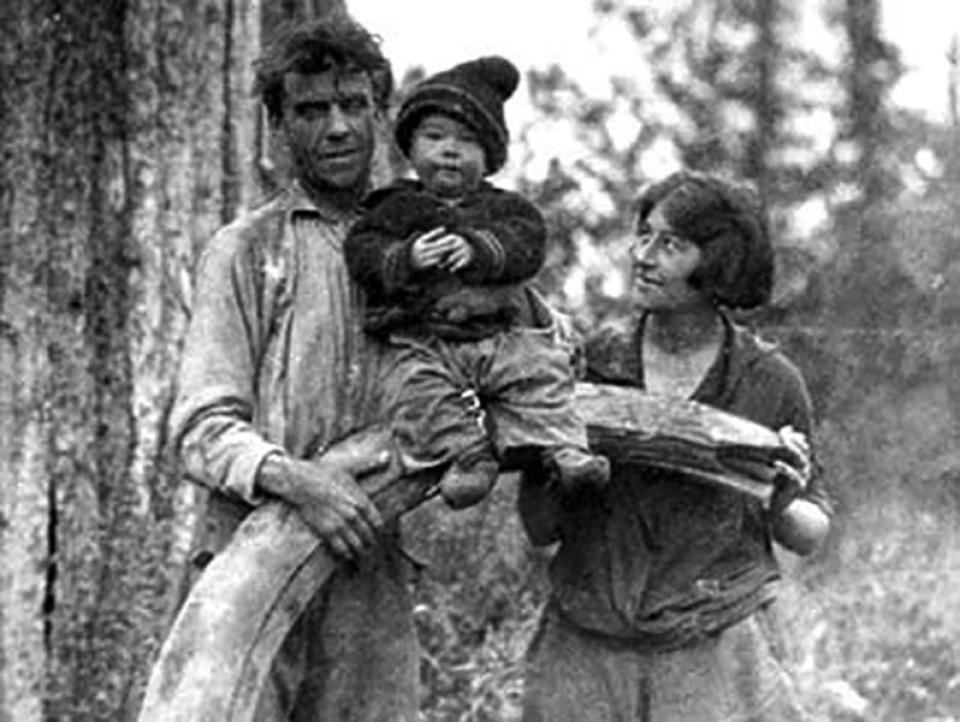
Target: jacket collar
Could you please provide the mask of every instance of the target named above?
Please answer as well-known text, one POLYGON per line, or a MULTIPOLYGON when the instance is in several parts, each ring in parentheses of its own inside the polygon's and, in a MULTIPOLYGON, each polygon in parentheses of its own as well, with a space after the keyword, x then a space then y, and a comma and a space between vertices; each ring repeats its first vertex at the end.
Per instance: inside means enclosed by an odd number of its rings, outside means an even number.
POLYGON ((766 340, 747 328, 733 322, 728 315, 723 314, 723 320, 728 330, 727 335, 729 340, 727 386, 732 388, 746 371, 759 360, 776 352, 779 347, 775 342, 766 340))
POLYGON ((330 223, 340 223, 355 220, 359 214, 360 210, 359 204, 354 208, 346 210, 332 204, 314 201, 307 193, 299 181, 295 180, 280 192, 276 202, 283 210, 286 217, 290 221, 294 215, 304 214, 316 216, 330 223))
MULTIPOLYGON (((590 376, 599 381, 619 385, 635 385, 641 377, 642 366, 641 353, 641 339, 646 315, 642 315, 629 328, 609 328, 587 343, 585 350, 590 376)), ((760 359, 776 351, 777 345, 759 338, 755 333, 733 322, 729 315, 721 310, 721 316, 725 329, 725 337, 720 359, 724 372, 721 385, 723 397, 733 390, 745 372, 760 359)))

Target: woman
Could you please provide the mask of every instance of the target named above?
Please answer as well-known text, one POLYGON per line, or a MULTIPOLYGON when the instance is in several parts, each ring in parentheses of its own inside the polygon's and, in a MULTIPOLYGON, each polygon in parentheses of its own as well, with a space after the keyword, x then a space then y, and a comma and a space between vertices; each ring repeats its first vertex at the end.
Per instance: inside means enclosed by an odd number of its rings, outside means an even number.
POLYGON ((638 315, 628 332, 605 331, 585 344, 588 381, 635 386, 712 405, 777 430, 795 458, 791 464, 782 463, 770 507, 738 493, 693 482, 676 473, 632 469, 614 464, 608 487, 572 497, 528 477, 521 486, 520 511, 528 534, 535 544, 560 543, 551 566, 551 596, 529 653, 523 719, 529 722, 636 720, 655 722, 743 721, 786 722, 805 719, 765 634, 765 612, 773 600, 779 573, 772 541, 802 555, 814 551, 828 533, 831 511, 820 481, 810 474, 811 401, 800 373, 778 350, 729 320, 725 308, 754 309, 769 300, 773 277, 773 255, 764 215, 755 193, 719 177, 680 172, 644 189, 637 203, 638 217, 632 253, 633 290, 638 315))

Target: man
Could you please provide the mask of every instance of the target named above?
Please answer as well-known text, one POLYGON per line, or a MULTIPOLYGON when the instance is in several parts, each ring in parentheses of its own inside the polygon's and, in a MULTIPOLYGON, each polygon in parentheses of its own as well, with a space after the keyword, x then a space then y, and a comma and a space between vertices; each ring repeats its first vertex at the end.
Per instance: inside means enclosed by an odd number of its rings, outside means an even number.
POLYGON ((356 23, 340 18, 286 28, 256 63, 256 89, 276 130, 287 145, 295 181, 273 200, 222 229, 210 242, 199 264, 193 310, 172 417, 172 435, 188 473, 212 490, 207 522, 208 551, 221 549, 247 512, 268 498, 280 498, 293 506, 344 565, 309 606, 284 642, 258 706, 256 720, 416 720, 417 649, 401 558, 374 505, 349 472, 327 461, 304 459, 376 418, 375 379, 379 353, 361 333, 357 291, 349 281, 340 245, 368 186, 377 122, 383 118, 392 86, 391 69, 374 39, 356 23))

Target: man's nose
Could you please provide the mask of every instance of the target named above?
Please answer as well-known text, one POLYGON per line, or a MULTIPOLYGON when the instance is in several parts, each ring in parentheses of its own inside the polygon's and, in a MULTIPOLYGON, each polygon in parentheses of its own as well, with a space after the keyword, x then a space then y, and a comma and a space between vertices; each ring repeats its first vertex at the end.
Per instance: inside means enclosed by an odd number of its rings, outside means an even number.
POLYGON ((338 105, 334 104, 331 108, 328 116, 328 120, 325 130, 325 134, 329 137, 344 137, 349 131, 349 125, 343 111, 338 105))

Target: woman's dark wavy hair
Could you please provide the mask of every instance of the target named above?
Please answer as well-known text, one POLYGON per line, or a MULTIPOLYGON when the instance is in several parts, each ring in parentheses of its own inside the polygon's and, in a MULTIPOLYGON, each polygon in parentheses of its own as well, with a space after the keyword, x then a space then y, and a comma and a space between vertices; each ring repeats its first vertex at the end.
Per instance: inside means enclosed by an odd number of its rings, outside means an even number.
POLYGON ((765 210, 757 192, 749 186, 716 176, 688 171, 680 171, 642 189, 635 205, 638 232, 655 208, 659 208, 668 224, 680 235, 696 244, 703 253, 702 261, 690 278, 691 285, 707 291, 716 304, 746 310, 757 308, 770 301, 774 279, 774 257, 765 210))
POLYGON ((346 15, 336 15, 311 22, 288 23, 280 26, 263 53, 254 63, 255 77, 253 92, 259 97, 266 108, 270 121, 275 124, 282 120, 284 97, 284 76, 288 73, 317 73, 333 68, 355 72, 366 72, 371 78, 375 101, 381 109, 386 108, 393 90, 393 77, 390 63, 381 52, 379 39, 346 15))

